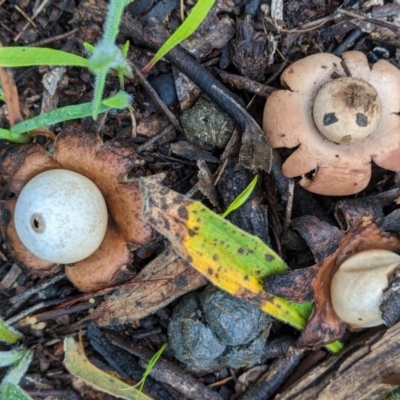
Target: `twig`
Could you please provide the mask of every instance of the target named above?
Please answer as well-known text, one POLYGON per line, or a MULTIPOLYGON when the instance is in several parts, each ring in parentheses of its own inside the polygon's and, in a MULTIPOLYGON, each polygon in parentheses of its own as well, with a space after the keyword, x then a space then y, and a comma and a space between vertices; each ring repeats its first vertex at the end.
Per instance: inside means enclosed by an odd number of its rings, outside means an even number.
MULTIPOLYGON (((212 391, 199 382, 194 378, 178 369, 173 363, 160 358, 151 370, 150 375, 156 380, 170 385, 190 399, 215 400, 221 400, 221 397, 217 393, 212 391)), ((150 350, 146 349, 139 345, 128 342, 123 338, 112 332, 106 334, 106 337, 110 340, 112 344, 139 358, 147 363, 149 361, 153 354, 150 350)))
POLYGON ((139 68, 137 68, 132 62, 132 68, 136 77, 145 90, 146 90, 154 102, 164 113, 173 126, 181 133, 182 129, 178 119, 175 116, 164 103, 161 99, 157 93, 149 83, 145 77, 141 72, 139 68))
POLYGON ((251 386, 239 400, 267 400, 271 398, 292 372, 304 355, 304 350, 300 350, 292 352, 289 358, 283 358, 275 360, 271 365, 267 373, 262 376, 259 381, 251 386))
POLYGON ((63 299, 53 299, 45 302, 41 302, 33 306, 22 311, 22 312, 7 320, 6 321, 7 324, 11 325, 28 316, 34 312, 44 308, 60 304, 65 300, 63 299))
POLYGON ((15 304, 24 302, 25 301, 30 297, 35 294, 41 291, 66 277, 64 273, 60 273, 46 280, 44 280, 40 281, 37 285, 21 293, 21 294, 17 295, 10 299, 11 304, 15 304))
POLYGON ((41 40, 40 41, 25 45, 27 46, 25 47, 38 47, 42 46, 47 45, 54 42, 63 40, 68 38, 73 35, 80 30, 78 29, 80 28, 76 28, 70 31, 53 37, 41 40))
MULTIPOLYGON (((12 126, 19 122, 23 120, 20 110, 18 93, 15 82, 12 70, 8 68, 0 68, 0 82, 3 89, 7 111, 8 113, 8 119, 10 126, 12 126)), ((0 41, 0 47, 2 47, 2 43, 0 41)))
POLYGON ((48 0, 44 0, 37 9, 36 11, 31 18, 27 17, 28 21, 22 28, 14 39, 14 42, 17 42, 28 27, 30 23, 33 23, 33 21, 41 12, 47 4, 50 1, 48 0))
POLYGON ((294 180, 290 178, 286 197, 287 201, 286 204, 285 217, 282 237, 285 238, 288 231, 291 220, 292 210, 293 206, 294 192, 294 180))
POLYGON ((385 27, 393 30, 398 31, 400 30, 400 26, 384 21, 379 20, 377 19, 371 18, 349 11, 342 9, 340 9, 335 13, 340 14, 344 14, 350 16, 350 17, 365 21, 373 24, 385 27))
POLYGON ((161 132, 150 139, 146 142, 139 146, 138 147, 137 151, 139 153, 143 151, 155 143, 163 137, 169 133, 173 130, 173 127, 171 126, 167 126, 166 128, 161 131, 161 132))

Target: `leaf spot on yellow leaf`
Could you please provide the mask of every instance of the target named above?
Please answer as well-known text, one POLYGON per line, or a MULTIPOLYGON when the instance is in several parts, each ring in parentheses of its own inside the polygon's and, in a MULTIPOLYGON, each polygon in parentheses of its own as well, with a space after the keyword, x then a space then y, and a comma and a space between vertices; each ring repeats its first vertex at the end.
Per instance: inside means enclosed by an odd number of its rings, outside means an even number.
POLYGON ((178 208, 178 213, 179 217, 181 217, 183 219, 187 220, 188 218, 188 213, 185 207, 182 206, 178 208))
POLYGON ((265 254, 265 259, 269 262, 271 262, 275 260, 275 257, 273 255, 269 254, 265 254))

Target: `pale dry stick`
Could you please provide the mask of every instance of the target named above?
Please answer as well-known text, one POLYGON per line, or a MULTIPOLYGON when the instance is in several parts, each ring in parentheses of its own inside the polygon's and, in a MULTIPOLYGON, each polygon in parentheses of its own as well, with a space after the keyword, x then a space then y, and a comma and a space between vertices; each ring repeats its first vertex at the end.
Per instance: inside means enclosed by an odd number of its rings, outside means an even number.
POLYGON ((20 31, 16 36, 14 39, 14 42, 17 42, 28 27, 31 21, 33 22, 34 20, 41 12, 47 4, 50 1, 48 0, 44 0, 39 6, 31 18, 27 18, 28 20, 28 22, 24 25, 20 31))
POLYGON ((370 18, 363 15, 358 14, 354 12, 349 11, 342 9, 338 10, 337 10, 336 14, 342 14, 350 16, 350 17, 365 21, 373 24, 385 27, 392 30, 399 31, 400 27, 392 23, 373 18, 370 18))
POLYGON ((40 47, 61 40, 69 38, 69 37, 74 35, 75 33, 79 31, 79 28, 76 28, 70 31, 53 37, 41 40, 37 42, 25 45, 27 46, 25 47, 40 47))
POLYGON ((26 290, 20 294, 11 298, 10 301, 11 304, 14 304, 25 301, 30 297, 36 293, 43 290, 48 287, 61 280, 65 278, 67 276, 63 273, 61 273, 54 276, 49 279, 41 281, 40 283, 33 287, 27 290, 26 290))
POLYGON ((37 28, 37 26, 31 18, 17 5, 15 5, 15 9, 31 24, 34 28, 37 28))
POLYGON ((294 195, 294 186, 295 184, 293 179, 289 179, 289 181, 287 193, 287 198, 285 214, 285 218, 284 222, 282 238, 285 238, 289 229, 289 224, 290 226, 292 212, 294 195))

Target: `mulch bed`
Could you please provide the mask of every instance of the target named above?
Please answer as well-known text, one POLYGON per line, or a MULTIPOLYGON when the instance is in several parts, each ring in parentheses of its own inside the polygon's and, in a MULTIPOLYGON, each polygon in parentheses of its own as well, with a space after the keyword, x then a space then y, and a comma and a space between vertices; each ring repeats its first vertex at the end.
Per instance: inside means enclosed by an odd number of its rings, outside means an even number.
MULTIPOLYGON (((270 2, 265 0, 220 0, 196 33, 183 44, 184 50, 173 51, 144 77, 139 74, 168 34, 180 24, 179 1, 138 0, 128 5, 121 26, 118 44, 131 40, 129 57, 137 73, 133 78, 125 80, 125 90, 133 96, 134 124, 128 110, 110 112, 94 122, 90 117, 80 121, 83 130, 100 133, 104 141, 116 138, 137 145, 137 160, 130 176, 137 178, 165 173, 163 184, 177 192, 193 196, 219 213, 250 183, 252 161, 239 158, 240 131, 248 128, 246 117, 238 114, 235 103, 245 108, 261 127, 265 99, 280 86, 279 75, 291 63, 312 54, 326 52, 340 56, 345 50, 358 50, 367 55, 370 63, 385 58, 400 69, 400 5, 395 3, 324 0, 270 2), (204 107, 211 109, 216 121, 207 121, 212 127, 227 124, 226 132, 215 134, 212 128, 200 136, 190 125, 204 117, 204 109, 188 115, 203 90, 204 107), (235 102, 223 100, 226 89, 232 91, 235 102), (213 176, 219 176, 219 185, 213 186, 213 176), (221 91, 216 94, 211 87, 216 83, 221 91), (198 85, 188 81, 183 72, 198 85), (226 114, 219 115, 222 106, 226 114)), ((82 334, 86 352, 91 362, 106 371, 115 371, 125 378, 139 380, 148 359, 167 339, 167 329, 173 308, 180 302, 180 298, 144 317, 124 324, 98 328, 91 320, 91 314, 113 290, 84 294, 73 287, 61 271, 43 279, 32 276, 11 259, 4 238, 0 254, 0 316, 25 334, 25 345, 34 349, 35 357, 21 385, 34 399, 111 399, 115 397, 93 390, 69 374, 62 363, 64 336, 82 334)), ((281 322, 274 321, 259 364, 250 371, 218 365, 208 369, 196 370, 178 362, 168 348, 144 388, 154 399, 272 399, 329 357, 327 350, 320 349, 297 353, 290 350, 300 333, 281 322), (252 383, 265 373, 266 365, 270 367, 270 376, 257 384, 252 383)), ((282 175, 276 158, 270 174, 259 170, 260 181, 248 205, 228 216, 230 221, 273 247, 291 268, 307 267, 314 264, 314 256, 304 241, 290 226, 291 219, 310 215, 335 226, 334 208, 340 199, 312 194, 282 175)), ((104 1, 52 0, 43 2, 0 0, 0 39, 3 46, 37 46, 57 48, 85 56, 82 42, 96 43, 100 37, 107 6, 104 1)), ((28 118, 41 112, 44 88, 42 78, 50 68, 22 68, 14 71, 23 117, 28 118)), ((93 95, 93 76, 83 68, 67 68, 58 83, 56 94, 58 107, 90 101, 93 95)), ((134 257, 128 271, 134 276, 165 250, 166 244, 160 234, 150 242, 133 250, 134 257)), ((363 199, 399 187, 399 175, 374 166, 372 180, 365 190, 351 198, 363 199)), ((366 339, 359 333, 346 334, 344 341, 359 349, 363 340, 376 341, 384 334, 379 329, 366 339)), ((105 91, 107 96, 119 89, 118 76, 108 75, 105 91)), ((0 192, 1 199, 10 198, 11 192, 3 180, 0 192)), ((6 127, 8 123, 4 105, 0 109, 0 127, 6 127)), ((52 129, 56 135, 65 128, 66 124, 52 129)), ((46 143, 47 137, 37 137, 38 143, 46 143)), ((303 398, 300 391, 288 398, 303 398)), ((387 383, 396 387, 398 379, 387 383)), ((393 206, 386 207, 386 212, 393 211, 393 206)))

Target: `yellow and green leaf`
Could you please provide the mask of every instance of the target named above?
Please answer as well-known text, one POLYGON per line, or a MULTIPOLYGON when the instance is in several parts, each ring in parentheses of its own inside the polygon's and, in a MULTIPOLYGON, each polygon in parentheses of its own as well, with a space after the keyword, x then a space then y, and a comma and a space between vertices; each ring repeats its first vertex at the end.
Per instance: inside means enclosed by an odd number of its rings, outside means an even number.
MULTIPOLYGON (((144 201, 143 213, 146 218, 158 231, 169 239, 179 255, 193 267, 203 274, 215 285, 235 296, 245 299, 258 307, 273 317, 300 329, 304 328, 312 311, 312 303, 294 303, 265 291, 262 284, 262 278, 274 274, 279 274, 287 272, 288 268, 280 257, 258 238, 246 233, 199 203, 160 185, 156 179, 141 179, 140 184, 142 197, 144 201)), ((338 341, 327 346, 333 352, 340 351, 341 345, 338 341)))
POLYGON ((171 241, 178 254, 217 286, 232 294, 245 299, 255 304, 269 314, 300 329, 304 327, 311 310, 311 303, 297 304, 263 291, 262 278, 272 274, 278 274, 288 271, 287 267, 281 258, 258 238, 248 234, 208 209, 203 205, 173 191, 147 180, 141 180, 142 195, 145 200, 144 215, 154 227, 171 241))

